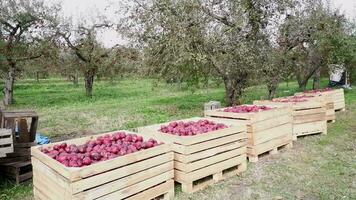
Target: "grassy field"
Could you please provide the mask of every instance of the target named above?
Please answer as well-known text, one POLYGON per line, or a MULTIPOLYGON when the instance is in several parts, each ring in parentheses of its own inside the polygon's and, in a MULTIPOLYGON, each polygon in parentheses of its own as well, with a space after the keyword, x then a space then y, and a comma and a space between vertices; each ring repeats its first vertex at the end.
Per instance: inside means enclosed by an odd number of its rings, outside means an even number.
MULTIPOLYGON (((78 136, 119 129, 127 129, 174 119, 178 119, 202 115, 203 103, 212 100, 223 101, 224 91, 221 87, 211 87, 207 89, 198 89, 194 91, 160 83, 156 85, 152 79, 130 79, 113 82, 102 81, 95 84, 93 99, 87 99, 84 95, 84 88, 82 84, 78 87, 59 79, 52 79, 48 80, 41 80, 39 84, 32 80, 24 80, 17 83, 15 87, 15 96, 16 104, 9 109, 29 109, 36 110, 40 116, 39 132, 49 136, 54 140, 61 140, 78 136)), ((285 199, 356 199, 356 90, 346 92, 347 112, 337 113, 337 122, 328 126, 328 136, 317 135, 303 138, 297 141, 294 148, 273 156, 265 156, 256 164, 249 164, 247 172, 240 177, 230 179, 193 195, 186 195, 181 193, 178 186, 177 191, 177 199, 277 199, 281 197, 285 199)), ((32 184, 14 185, 10 182, 0 179, 0 199, 32 199, 32 184)), ((243 99, 244 104, 253 101, 267 96, 265 87, 252 87, 247 90, 243 99)), ((297 91, 295 83, 281 84, 277 96, 284 96, 292 94, 297 91)))

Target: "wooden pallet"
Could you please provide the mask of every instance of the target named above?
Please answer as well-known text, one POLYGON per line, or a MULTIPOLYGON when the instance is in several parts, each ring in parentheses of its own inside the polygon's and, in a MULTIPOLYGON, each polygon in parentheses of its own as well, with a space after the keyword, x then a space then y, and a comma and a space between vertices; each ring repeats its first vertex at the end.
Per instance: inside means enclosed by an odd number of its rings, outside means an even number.
POLYGON ((15 143, 13 144, 14 148, 13 152, 9 153, 6 154, 6 157, 0 158, 0 164, 5 163, 17 162, 24 161, 30 161, 31 159, 31 147, 37 145, 35 142, 32 142, 28 143, 15 143))
POLYGON ((30 161, 15 161, 17 162, 13 162, 0 164, 0 172, 5 176, 13 180, 18 184, 32 178, 32 166, 30 161))
POLYGON ((6 157, 6 154, 11 153, 14 151, 13 142, 12 130, 10 129, 0 129, 0 158, 6 157))
MULTIPOLYGON (((166 199, 173 199, 174 195, 174 183, 173 179, 174 175, 173 166, 174 155, 170 144, 163 144, 153 148, 140 151, 113 159, 80 168, 68 168, 41 152, 41 147, 32 147, 31 151, 32 157, 34 194, 36 199, 137 199, 153 199, 159 197, 166 199)), ((65 141, 68 144, 82 144, 104 134, 65 141)), ((51 147, 57 143, 46 145, 42 147, 51 147)), ((105 133, 106 134, 111 134, 115 132, 105 133)), ((145 140, 149 138, 144 136, 145 140)))
POLYGON ((230 120, 207 118, 189 118, 191 119, 179 120, 180 121, 197 121, 201 119, 207 119, 219 123, 223 123, 229 126, 229 128, 222 129, 208 133, 192 136, 177 136, 159 132, 160 126, 168 123, 159 124, 138 128, 139 133, 146 135, 168 143, 172 143, 175 154, 174 162, 175 174, 174 179, 178 182, 182 184, 182 191, 186 193, 191 193, 204 188, 212 184, 230 176, 235 175, 246 170, 247 162, 246 155, 247 151, 246 147, 247 141, 246 126, 237 123, 230 120))
POLYGON ((318 133, 327 134, 326 115, 326 111, 325 104, 320 101, 313 100, 309 100, 304 102, 291 103, 266 101, 254 101, 254 104, 261 105, 279 106, 283 107, 288 106, 292 108, 293 123, 293 140, 297 140, 297 136, 309 135, 318 133))
MULTIPOLYGON (((293 147, 293 142, 291 142, 278 146, 276 146, 276 147, 261 154, 257 154, 256 152, 256 156, 250 155, 248 158, 250 163, 251 162, 258 162, 259 158, 265 154, 268 153, 269 155, 273 155, 278 154, 279 150, 283 148, 285 148, 289 149, 293 147)), ((269 147, 268 149, 270 149, 269 147)))
POLYGON ((272 150, 280 146, 292 143, 292 113, 290 107, 276 107, 270 110, 260 112, 250 113, 240 113, 224 112, 223 109, 225 108, 208 111, 205 111, 205 116, 223 118, 227 118, 232 119, 235 121, 242 122, 246 123, 247 127, 248 142, 247 147, 247 155, 249 158, 252 157, 255 159, 249 159, 250 162, 257 162, 258 155, 259 155, 272 150))

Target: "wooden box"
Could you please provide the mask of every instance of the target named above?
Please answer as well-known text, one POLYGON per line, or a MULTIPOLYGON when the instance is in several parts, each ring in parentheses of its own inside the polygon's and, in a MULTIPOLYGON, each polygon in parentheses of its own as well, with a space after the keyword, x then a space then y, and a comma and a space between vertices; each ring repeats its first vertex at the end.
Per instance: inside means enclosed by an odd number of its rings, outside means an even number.
MULTIPOLYGON (((307 91, 303 93, 306 94, 319 94, 325 96, 327 96, 331 98, 334 104, 334 107, 335 111, 344 111, 345 109, 345 104, 344 89, 340 88, 342 89, 335 89, 327 91, 323 91, 315 93, 311 93, 311 91, 307 91)), ((302 93, 295 93, 298 94, 304 94, 302 93)))
MULTIPOLYGON (((41 152, 41 147, 50 147, 55 144, 33 147, 31 149, 33 169, 33 175, 34 195, 36 199, 138 199, 153 199, 163 195, 164 199, 173 199, 174 195, 173 166, 173 160, 174 156, 171 145, 165 144, 119 157, 80 168, 70 168, 65 166, 41 152)), ((65 141, 67 144, 84 144, 86 141, 94 139, 101 135, 110 134, 115 133, 113 132, 98 135, 65 141)))
POLYGON ((310 93, 306 94, 302 93, 296 93, 295 96, 301 96, 314 101, 319 101, 323 103, 326 109, 326 120, 329 122, 335 122, 336 117, 335 114, 334 102, 331 96, 327 95, 323 95, 319 93, 313 94, 315 93, 310 93))
POLYGON ((247 127, 248 142, 247 147, 247 154, 250 162, 258 162, 258 155, 268 152, 272 153, 277 153, 277 149, 283 146, 292 147, 292 116, 291 109, 287 107, 282 108, 276 107, 274 109, 257 112, 243 113, 223 112, 225 108, 208 111, 204 111, 206 116, 232 119, 238 121, 246 123, 247 127))
POLYGON ((239 174, 241 172, 245 171, 247 166, 246 149, 246 142, 247 137, 246 132, 246 128, 244 125, 238 124, 229 120, 225 120, 205 118, 197 118, 199 117, 177 121, 189 122, 187 121, 197 121, 201 119, 206 119, 219 123, 223 123, 230 127, 203 134, 192 136, 178 136, 160 132, 159 130, 162 125, 167 125, 168 123, 159 124, 138 128, 138 132, 168 143, 172 143, 175 154, 174 159, 174 165, 175 181, 181 183, 183 192, 190 193, 194 192, 205 187, 228 177, 239 174))
POLYGON ((293 124, 293 140, 296 140, 298 136, 314 134, 318 133, 327 134, 326 113, 326 109, 324 103, 319 101, 309 100, 304 102, 284 102, 262 101, 254 101, 254 104, 259 105, 281 106, 282 107, 288 106, 292 108, 293 124))
POLYGON ((12 130, 10 129, 0 129, 0 158, 5 157, 8 153, 12 153, 14 151, 13 140, 12 130))

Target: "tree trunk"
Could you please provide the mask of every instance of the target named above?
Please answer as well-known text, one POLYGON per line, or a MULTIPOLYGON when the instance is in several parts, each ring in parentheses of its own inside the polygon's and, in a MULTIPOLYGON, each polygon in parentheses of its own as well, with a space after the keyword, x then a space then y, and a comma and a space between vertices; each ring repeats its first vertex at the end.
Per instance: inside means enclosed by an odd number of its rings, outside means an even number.
POLYGON ((315 72, 313 80, 313 87, 314 91, 315 89, 319 89, 320 87, 320 80, 321 72, 321 68, 318 68, 315 72))
POLYGON ((5 82, 4 89, 4 101, 3 99, 4 105, 9 105, 13 103, 13 89, 15 78, 15 72, 16 64, 14 63, 13 62, 10 66, 9 70, 5 76, 4 84, 5 82))
POLYGON ((276 90, 277 90, 277 86, 275 85, 269 85, 267 86, 268 88, 268 99, 272 100, 275 96, 276 90))
POLYGON ((239 82, 243 83, 239 80, 231 79, 226 79, 224 80, 225 88, 225 102, 227 106, 231 106, 238 105, 242 102, 239 101, 242 94, 243 85, 239 82))
POLYGON ((40 72, 36 71, 36 82, 39 83, 39 73, 40 72))
POLYGON ((86 71, 84 75, 85 80, 86 96, 90 97, 90 98, 92 97, 92 93, 94 81, 95 74, 95 70, 91 69, 90 69, 86 71))

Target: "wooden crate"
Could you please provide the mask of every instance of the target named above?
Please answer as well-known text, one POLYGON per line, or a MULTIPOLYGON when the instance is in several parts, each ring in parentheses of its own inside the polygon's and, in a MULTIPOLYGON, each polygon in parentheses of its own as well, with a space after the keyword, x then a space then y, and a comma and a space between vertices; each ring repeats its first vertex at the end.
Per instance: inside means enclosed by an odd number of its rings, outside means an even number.
POLYGON ((0 129, 0 158, 7 157, 5 156, 9 153, 12 153, 14 150, 13 143, 13 139, 12 130, 10 129, 0 129))
POLYGON ((32 178, 32 166, 30 161, 16 161, 14 162, 4 163, 0 164, 0 170, 1 174, 11 179, 17 183, 18 184, 22 182, 26 181, 32 178))
POLYGON ((31 147, 37 145, 36 142, 24 143, 16 143, 16 142, 13 144, 14 148, 13 152, 9 153, 6 154, 6 157, 0 158, 0 164, 5 163, 10 163, 24 161, 30 161, 31 159, 31 147))
POLYGON ((174 165, 175 181, 181 183, 183 192, 187 193, 191 193, 204 188, 207 186, 224 179, 238 174, 246 170, 247 165, 246 154, 246 146, 247 140, 246 128, 244 125, 238 124, 230 120, 207 118, 196 118, 178 120, 183 122, 192 121, 197 121, 201 119, 207 119, 219 123, 223 123, 229 126, 229 128, 222 129, 203 134, 192 136, 179 136, 163 133, 159 131, 161 125, 167 125, 168 123, 159 124, 138 128, 138 132, 168 143, 172 143, 175 154, 174 159, 174 165))
MULTIPOLYGON (((72 168, 66 167, 40 151, 42 147, 32 147, 31 152, 32 156, 34 195, 36 199, 138 199, 153 199, 159 197, 166 199, 173 199, 174 195, 174 182, 173 161, 174 155, 172 151, 172 146, 168 144, 163 144, 158 146, 119 157, 80 168, 72 168)), ((96 138, 102 135, 115 133, 116 131, 98 135, 65 141, 66 143, 79 145, 96 138)), ((42 146, 44 147, 51 147, 57 143, 42 146)), ((132 132, 125 131, 127 134, 132 132)))
MULTIPOLYGON (((319 92, 317 93, 311 93, 307 91, 303 93, 310 95, 308 94, 319 94, 323 96, 327 96, 331 98, 334 104, 334 110, 337 111, 344 111, 345 109, 345 104, 344 89, 340 88, 341 89, 336 89, 328 91, 319 92)), ((302 93, 295 93, 298 94, 304 94, 302 93)))
POLYGON ((264 153, 269 152, 273 154, 278 152, 277 149, 284 146, 292 147, 292 116, 291 109, 287 107, 282 108, 276 107, 273 109, 259 112, 243 113, 223 112, 225 108, 208 111, 205 111, 205 116, 224 118, 232 119, 241 122, 245 122, 247 126, 248 143, 247 146, 247 154, 250 162, 258 162, 258 156, 264 153))
POLYGON ((315 93, 310 93, 306 94, 302 93, 296 93, 295 96, 302 96, 308 99, 315 101, 319 101, 323 103, 326 109, 326 120, 329 122, 335 122, 336 117, 335 115, 334 102, 330 95, 322 95, 319 93, 313 94, 315 93))
POLYGON ((285 103, 287 102, 280 102, 266 101, 260 100, 262 101, 254 101, 254 104, 259 105, 263 105, 278 106, 283 107, 288 106, 292 108, 293 124, 293 140, 296 140, 298 136, 308 135, 320 133, 327 134, 326 114, 326 110, 325 106, 322 102, 318 101, 310 100, 304 102, 290 103, 292 102, 285 103))

